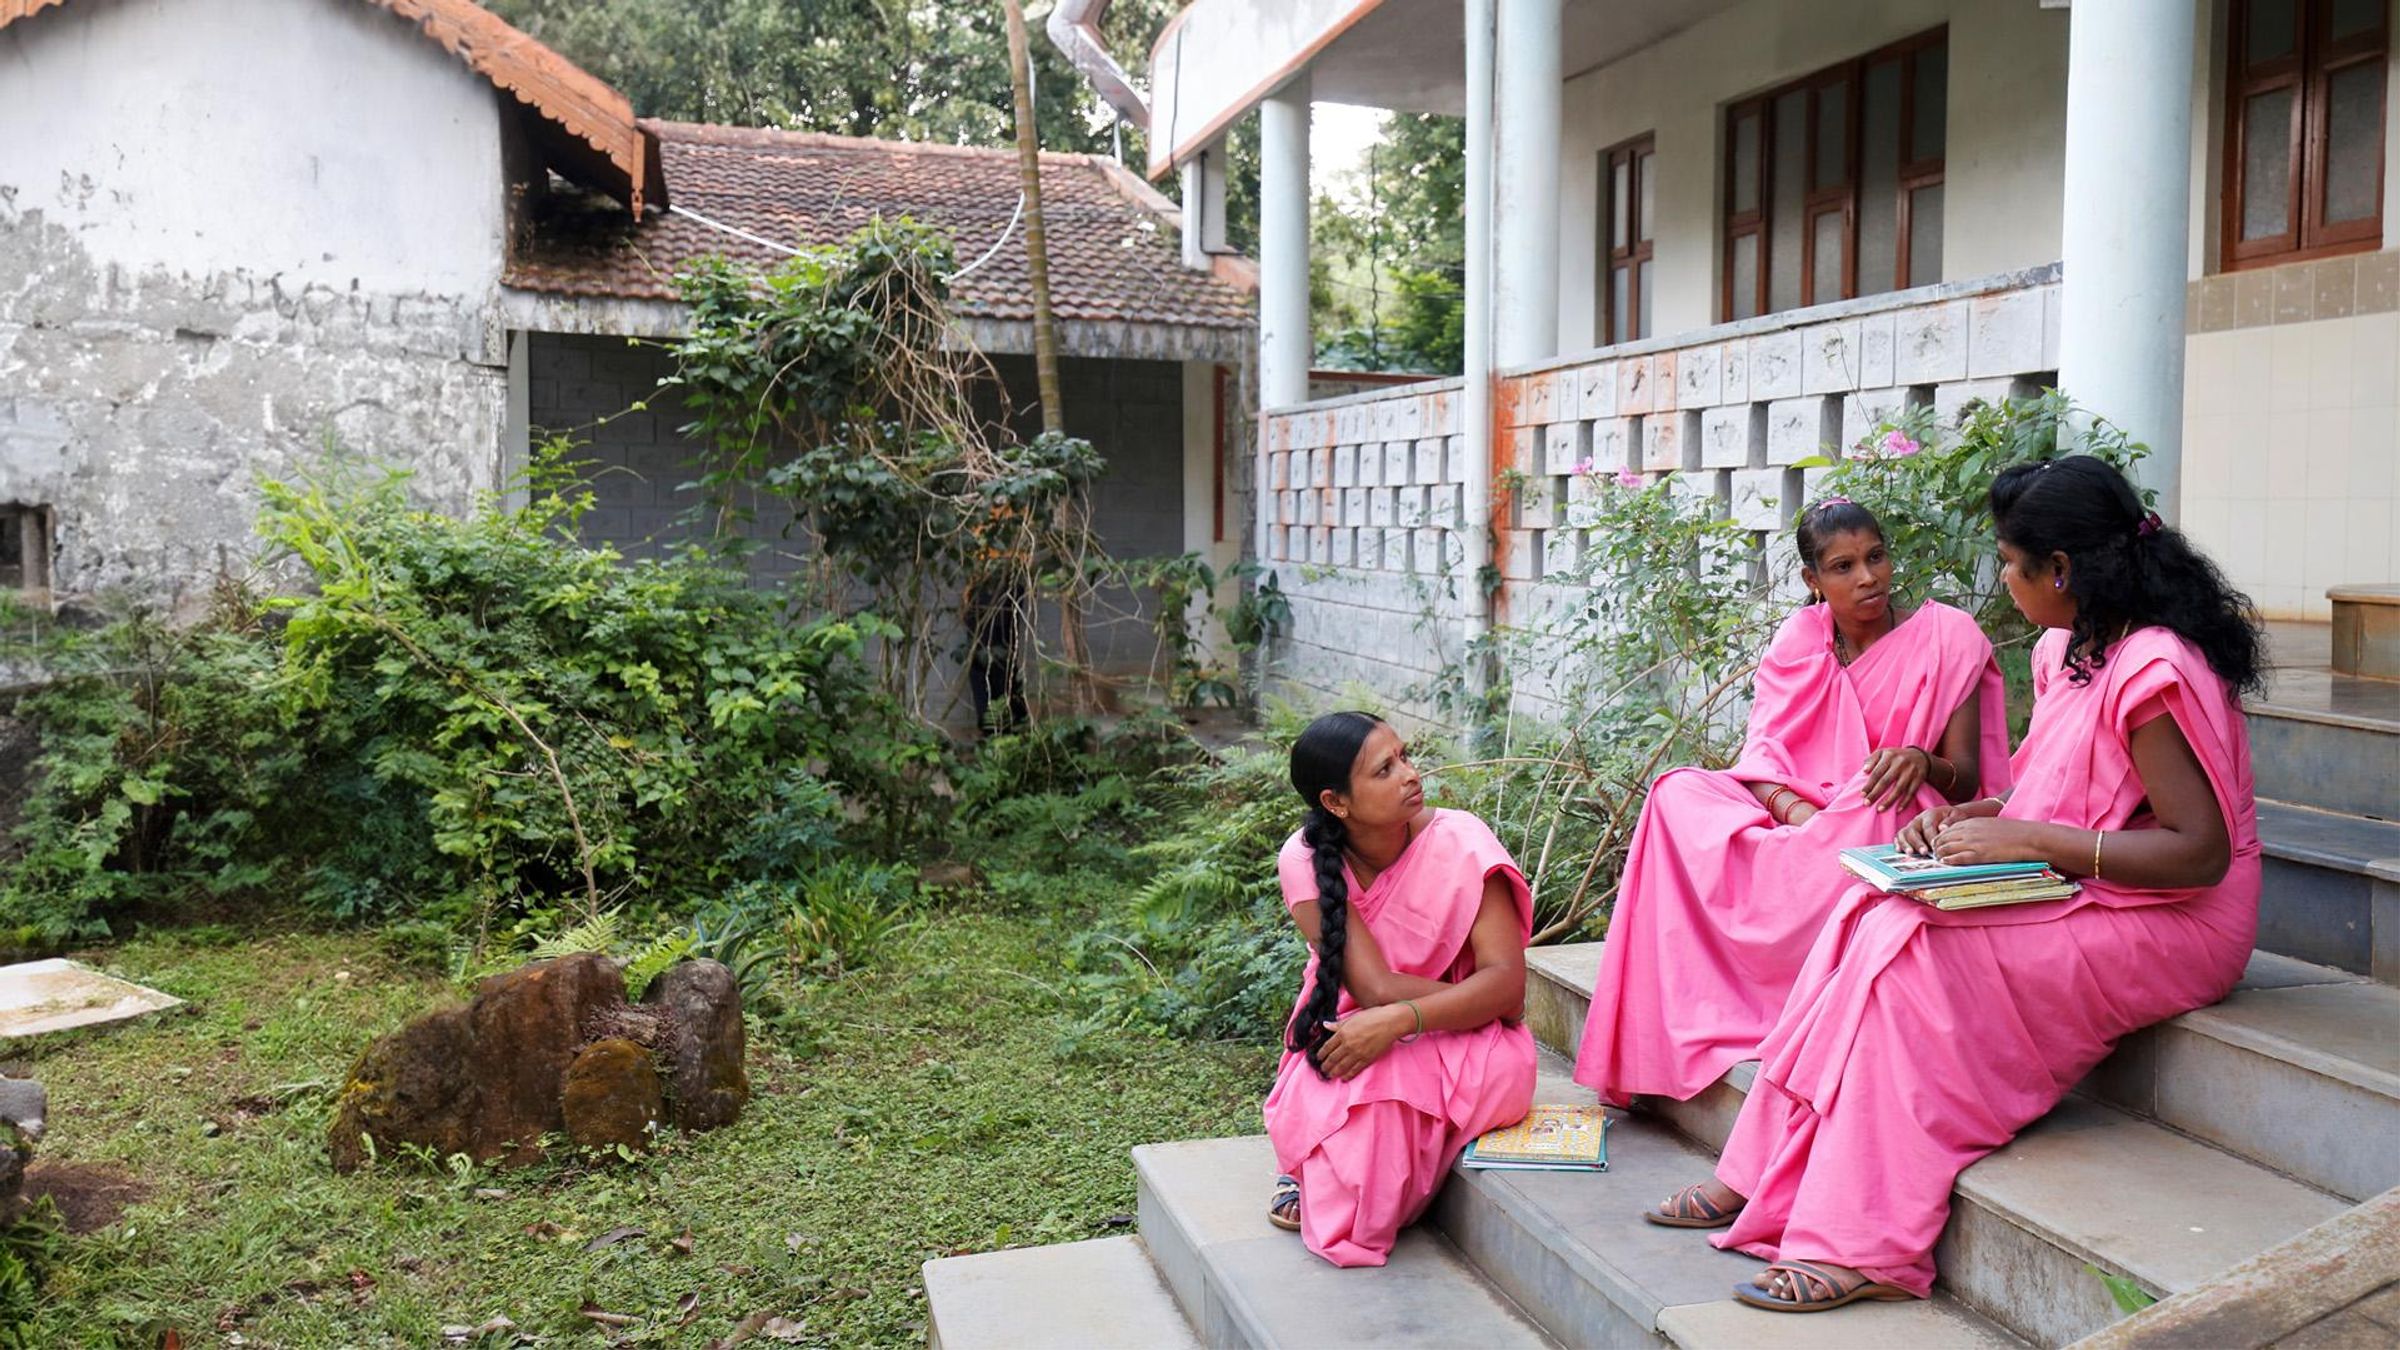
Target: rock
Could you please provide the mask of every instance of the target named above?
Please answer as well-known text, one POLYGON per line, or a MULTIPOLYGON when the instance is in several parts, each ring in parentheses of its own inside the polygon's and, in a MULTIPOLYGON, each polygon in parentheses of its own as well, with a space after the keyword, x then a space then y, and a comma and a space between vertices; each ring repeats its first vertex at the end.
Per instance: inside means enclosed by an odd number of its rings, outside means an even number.
POLYGON ((750 1095, 745 1066, 746 1042, 739 988, 731 971, 717 961, 701 959, 680 962, 655 979, 642 1002, 659 1007, 666 1016, 658 1040, 667 1079, 669 1119, 681 1129, 697 1132, 729 1124, 738 1118, 750 1095))
POLYGON ((981 885, 981 878, 976 868, 969 863, 953 860, 946 860, 925 864, 919 871, 919 886, 929 890, 971 890, 981 885))
POLYGON ((479 1096, 471 1072, 477 1061, 467 1008, 442 1009, 370 1044, 346 1080, 327 1131, 333 1167, 346 1173, 368 1162, 371 1150, 388 1155, 404 1142, 422 1145, 442 1158, 458 1152, 477 1156, 479 1096))
POLYGON ((538 1157, 540 1135, 562 1129, 561 1086, 569 1064, 594 1025, 625 1004, 623 979, 616 964, 603 955, 584 953, 536 963, 480 981, 468 1015, 479 1081, 476 1159, 504 1154, 511 1162, 538 1157))
POLYGON ((568 1136, 579 1146, 597 1149, 621 1147, 647 1150, 665 1116, 662 1084, 649 1050, 631 1040, 613 1037, 593 1042, 574 1057, 566 1071, 561 1105, 568 1136))

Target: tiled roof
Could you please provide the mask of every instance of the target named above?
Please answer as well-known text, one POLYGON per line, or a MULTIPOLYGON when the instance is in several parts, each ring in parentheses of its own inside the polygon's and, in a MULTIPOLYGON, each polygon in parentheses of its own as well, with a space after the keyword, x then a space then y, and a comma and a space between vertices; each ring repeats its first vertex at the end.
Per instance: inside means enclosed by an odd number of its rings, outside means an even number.
MULTIPOLYGON (((503 90, 561 134, 547 137, 552 162, 578 180, 603 189, 639 213, 645 204, 664 205, 665 198, 653 147, 624 95, 469 0, 365 0, 409 22, 496 87, 503 90)), ((67 0, 0 0, 1 28, 67 0)))
MULTIPOLYGON (((530 237, 513 253, 504 280, 511 287, 559 295, 675 299, 674 274, 683 264, 714 253, 761 265, 782 260, 781 252, 709 226, 682 210, 765 239, 803 247, 834 244, 876 219, 906 216, 950 231, 962 268, 1007 238, 996 254, 955 284, 953 302, 963 318, 1029 321, 1032 311, 1023 222, 1009 227, 1018 202, 1018 162, 1014 150, 958 147, 645 120, 642 125, 656 135, 676 213, 650 212, 639 224, 557 202, 538 212, 530 237)), ((1131 173, 1101 158, 1077 154, 1043 154, 1042 183, 1054 311, 1059 319, 1241 329, 1254 321, 1248 289, 1183 266, 1176 231, 1162 213, 1174 209, 1131 173)))

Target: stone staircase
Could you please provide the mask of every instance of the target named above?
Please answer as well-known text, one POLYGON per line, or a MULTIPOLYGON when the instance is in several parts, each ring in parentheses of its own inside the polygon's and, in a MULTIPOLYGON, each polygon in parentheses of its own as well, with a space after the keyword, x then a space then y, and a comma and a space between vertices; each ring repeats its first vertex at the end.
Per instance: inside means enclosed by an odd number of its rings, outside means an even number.
MULTIPOLYGON (((1704 1235, 1643 1224, 1639 1207, 1708 1174, 1756 1070, 1746 1063, 1691 1101, 1614 1121, 1608 1174, 1459 1172, 1383 1269, 1337 1271, 1263 1220, 1273 1161, 1264 1137, 1171 1142, 1134 1149, 1141 1235, 935 1261, 926 1266, 930 1342, 954 1350, 1012 1346, 1397 1346, 1962 1347, 2071 1344, 2122 1318, 2099 1274, 2125 1277, 2161 1299, 2195 1289, 2400 1184, 2400 934, 2400 685, 2339 675, 2321 666, 2287 669, 2251 713, 2267 864, 2259 951, 2230 998, 2131 1037, 2054 1112, 1961 1176, 1937 1258, 1942 1273, 1934 1299, 1799 1318, 1744 1308, 1729 1295, 1760 1263, 1707 1246, 1704 1235)), ((1590 1101, 1567 1077, 1597 969, 1596 943, 1531 952, 1527 1018, 1545 1048, 1540 1101, 1590 1101)))

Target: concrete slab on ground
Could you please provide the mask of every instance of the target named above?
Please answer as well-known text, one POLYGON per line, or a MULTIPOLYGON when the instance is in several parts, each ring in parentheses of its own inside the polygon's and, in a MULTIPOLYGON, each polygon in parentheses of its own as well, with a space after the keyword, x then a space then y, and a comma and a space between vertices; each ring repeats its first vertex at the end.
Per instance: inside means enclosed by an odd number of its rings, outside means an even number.
POLYGON ((1198 1350, 1199 1343, 1137 1237, 1117 1237, 935 1260, 924 1265, 931 1350, 1108 1350, 1128 1346, 1157 1347, 1161 1350, 1198 1350))
POLYGON ((180 1005, 182 1000, 61 958, 0 966, 0 1039, 22 1039, 77 1027, 102 1025, 136 1018, 180 1005))

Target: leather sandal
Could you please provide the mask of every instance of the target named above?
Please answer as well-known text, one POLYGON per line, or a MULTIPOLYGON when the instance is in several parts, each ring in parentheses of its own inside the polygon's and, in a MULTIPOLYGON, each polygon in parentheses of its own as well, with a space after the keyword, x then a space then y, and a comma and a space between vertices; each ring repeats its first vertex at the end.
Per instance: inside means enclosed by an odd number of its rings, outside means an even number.
POLYGON ((1705 1182, 1688 1186, 1660 1204, 1643 1210, 1644 1219, 1659 1226, 1693 1229, 1713 1229, 1731 1226, 1742 1206, 1723 1208, 1710 1201, 1705 1194, 1705 1182))
POLYGON ((1278 1228, 1295 1232, 1300 1230, 1300 1190, 1296 1179, 1288 1175, 1279 1175, 1276 1179, 1275 1188, 1268 1213, 1269 1222, 1278 1228))
POLYGON ((1870 1280, 1862 1274, 1819 1263, 1787 1259, 1767 1266, 1760 1281, 1735 1285, 1734 1295, 1743 1304, 1773 1311, 1803 1313, 1824 1311, 1858 1301, 1908 1301, 1917 1296, 1899 1287, 1870 1280), (1841 1276, 1847 1272, 1856 1283, 1846 1282, 1841 1276), (1781 1272, 1781 1294, 1774 1287, 1781 1272))

